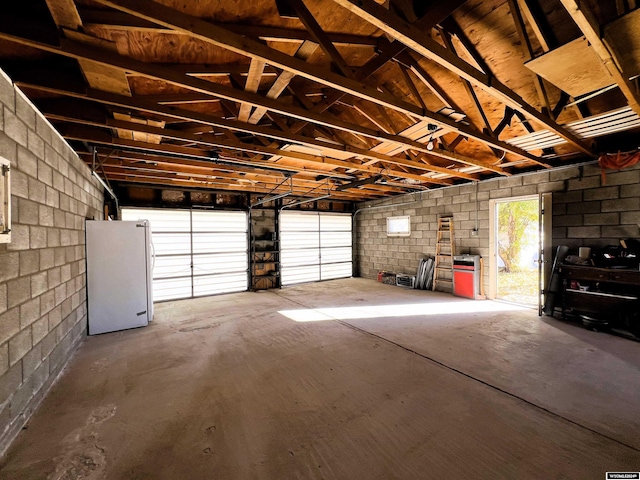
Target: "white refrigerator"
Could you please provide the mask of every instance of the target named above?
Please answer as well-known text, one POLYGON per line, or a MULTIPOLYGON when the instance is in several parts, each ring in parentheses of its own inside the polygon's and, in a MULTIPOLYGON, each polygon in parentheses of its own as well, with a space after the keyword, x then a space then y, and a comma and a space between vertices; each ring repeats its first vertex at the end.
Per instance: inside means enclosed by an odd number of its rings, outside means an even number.
POLYGON ((100 221, 86 220, 86 265, 88 316, 88 335, 98 334, 145 326, 153 319, 152 276, 152 250, 149 224, 146 220, 136 221, 100 221))

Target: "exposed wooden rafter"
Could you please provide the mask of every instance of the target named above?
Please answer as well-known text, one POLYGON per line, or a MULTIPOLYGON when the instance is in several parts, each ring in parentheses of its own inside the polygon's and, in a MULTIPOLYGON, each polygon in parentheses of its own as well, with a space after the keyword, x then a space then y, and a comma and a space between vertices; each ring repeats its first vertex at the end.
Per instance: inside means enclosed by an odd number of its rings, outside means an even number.
MULTIPOLYGON (((634 34, 640 24, 640 15, 629 0, 605 6, 593 0, 561 0, 576 8, 550 7, 535 0, 502 0, 494 3, 463 0, 330 0, 257 0, 249 2, 154 0, 38 0, 8 4, 0 19, 0 67, 54 125, 87 162, 94 148, 109 178, 122 184, 161 185, 261 195, 278 186, 284 176, 291 177, 297 197, 327 191, 340 201, 356 201, 521 173, 581 161, 607 145, 609 140, 588 137, 574 126, 578 108, 586 115, 605 115, 614 107, 637 106, 640 48, 634 34), (538 134, 554 136, 553 147, 527 141, 538 134), (603 66, 619 70, 615 79, 603 66), (596 40, 580 34, 586 27, 596 40)), ((629 144, 627 125, 608 125, 598 136, 614 133, 629 144)))
MULTIPOLYGON (((501 142, 497 142, 488 135, 484 135, 467 128, 444 115, 425 111, 418 107, 356 80, 323 69, 270 48, 255 41, 199 19, 182 13, 154 2, 145 2, 138 0, 96 0, 98 3, 115 8, 130 14, 191 35, 196 38, 230 50, 239 54, 261 59, 268 63, 310 80, 323 84, 354 96, 420 119, 429 119, 452 131, 462 133, 469 137, 504 151, 510 152, 540 164, 539 158, 501 142)), ((508 98, 512 95, 519 108, 527 109, 523 100, 499 83, 500 93, 508 98)), ((582 147, 581 142, 552 122, 554 130, 582 147)), ((413 32, 423 33, 418 28, 404 22, 413 32)), ((395 18, 389 12, 375 4, 379 8, 390 18, 395 18)), ((466 71, 470 68, 467 64, 456 63, 466 71)), ((429 42, 438 47, 441 51, 445 50, 429 38, 429 42)), ((591 153, 585 145, 583 151, 591 153)), ((350 4, 349 0, 337 0, 340 2, 345 1, 350 4)), ((534 114, 540 114, 530 107, 534 114)), ((451 52, 445 56, 451 57, 451 52)))
MULTIPOLYGON (((141 75, 161 80, 220 98, 247 103, 256 106, 262 106, 285 115, 322 125, 366 136, 378 141, 398 143, 432 155, 441 156, 442 152, 436 150, 427 151, 426 146, 397 135, 392 135, 366 128, 340 120, 335 117, 317 113, 269 99, 257 94, 239 90, 181 74, 160 66, 148 64, 107 52, 82 44, 64 39, 60 47, 42 43, 37 41, 0 32, 0 37, 26 45, 73 58, 89 59, 111 65, 116 65, 124 70, 136 72, 141 75)), ((467 135, 529 159, 540 164, 537 157, 505 143, 496 141, 488 135, 472 132, 467 135)), ((491 169, 491 167, 477 160, 458 155, 458 161, 491 169)), ((241 121, 241 126, 235 125, 236 130, 253 131, 259 126, 252 127, 241 121)), ((447 117, 439 115, 452 125, 454 130, 468 130, 447 117)), ((300 141, 279 133, 275 137, 290 141, 300 141)), ((195 119, 196 113, 189 114, 184 118, 195 119)), ((218 120, 219 126, 226 122, 218 120)), ((165 109, 169 112, 174 112, 174 109, 165 109)), ((450 159, 450 155, 442 157, 450 159)))
POLYGON ((635 85, 629 79, 629 75, 624 72, 616 61, 613 53, 604 40, 601 35, 601 29, 594 14, 588 6, 575 0, 560 0, 574 20, 589 42, 591 47, 596 53, 603 63, 624 95, 630 106, 636 113, 640 115, 640 94, 635 85))
MULTIPOLYGON (((517 32, 521 42, 524 57, 526 61, 534 58, 534 50, 532 46, 531 41, 526 31, 526 28, 523 16, 518 5, 517 0, 508 0, 509 7, 512 15, 517 32)), ((545 85, 541 77, 534 73, 533 72, 532 76, 541 105, 544 113, 550 115, 554 118, 557 116, 551 106, 545 85)))
MULTIPOLYGON (((257 92, 266 63, 263 61, 255 58, 251 60, 251 64, 247 78, 245 87, 245 91, 253 93, 257 92)), ((252 104, 242 102, 238 116, 238 121, 247 122, 251 113, 252 104)))
POLYGON ((495 78, 483 73, 462 60, 454 54, 443 47, 422 31, 382 8, 372 0, 334 0, 335 2, 371 23, 418 53, 434 61, 472 83, 503 102, 527 116, 536 120, 578 148, 584 153, 593 156, 591 148, 580 139, 528 104, 519 96, 495 78))

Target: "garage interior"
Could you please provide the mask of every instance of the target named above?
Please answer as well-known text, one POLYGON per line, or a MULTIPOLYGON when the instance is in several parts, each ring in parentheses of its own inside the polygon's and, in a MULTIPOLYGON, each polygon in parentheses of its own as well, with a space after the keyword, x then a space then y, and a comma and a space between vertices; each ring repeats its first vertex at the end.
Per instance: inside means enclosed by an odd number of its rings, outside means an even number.
MULTIPOLYGON (((564 0, 417 1, 401 0, 259 0, 255 2, 98 0, 43 0, 7 5, 0 20, 0 155, 2 174, 0 238, 0 479, 196 478, 433 478, 464 475, 476 478, 602 478, 608 472, 639 472, 640 275, 634 247, 640 238, 640 92, 640 10, 634 0, 604 2, 564 0), (152 320, 148 326, 91 336, 92 306, 100 292, 91 286, 92 268, 87 222, 149 220, 154 251, 152 320), (522 198, 539 200, 540 308, 498 301, 496 278, 500 270, 495 205, 522 198), (478 294, 468 299, 454 294, 453 254, 482 257, 478 294), (422 259, 436 256, 435 289, 416 289, 378 281, 415 276, 422 259), (622 323, 608 333, 586 329, 580 321, 605 315, 622 323), (563 247, 575 265, 562 264, 551 277, 554 256, 563 247), (441 254, 444 220, 454 248, 441 254), (594 262, 596 252, 615 252, 605 265, 594 262), (586 247, 595 252, 588 265, 579 252, 586 247)), ((107 244, 97 256, 108 263, 119 255, 107 244)))

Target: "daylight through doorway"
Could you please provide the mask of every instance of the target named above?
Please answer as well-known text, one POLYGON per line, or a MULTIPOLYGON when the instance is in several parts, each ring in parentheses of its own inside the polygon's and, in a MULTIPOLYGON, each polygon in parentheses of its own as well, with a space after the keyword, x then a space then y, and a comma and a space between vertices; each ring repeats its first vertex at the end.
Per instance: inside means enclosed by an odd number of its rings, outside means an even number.
POLYGON ((497 271, 497 298, 502 300, 533 307, 538 307, 540 290, 539 286, 540 210, 539 197, 535 196, 529 198, 505 201, 496 203, 497 271))

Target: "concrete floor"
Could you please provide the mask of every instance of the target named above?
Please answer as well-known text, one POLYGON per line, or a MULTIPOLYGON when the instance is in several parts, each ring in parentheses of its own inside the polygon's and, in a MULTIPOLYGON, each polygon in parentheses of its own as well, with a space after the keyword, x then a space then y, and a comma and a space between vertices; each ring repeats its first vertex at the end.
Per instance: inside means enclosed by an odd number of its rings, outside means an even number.
POLYGON ((640 471, 640 343, 596 332, 505 304, 459 299, 444 294, 407 290, 362 279, 348 279, 266 292, 236 294, 156 305, 156 320, 150 327, 87 338, 66 372, 0 464, 0 479, 96 480, 101 479, 428 479, 432 478, 531 479, 548 478, 603 479, 606 471, 640 471))

